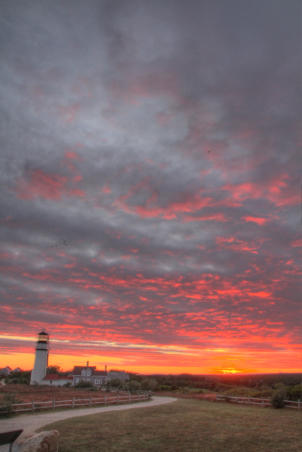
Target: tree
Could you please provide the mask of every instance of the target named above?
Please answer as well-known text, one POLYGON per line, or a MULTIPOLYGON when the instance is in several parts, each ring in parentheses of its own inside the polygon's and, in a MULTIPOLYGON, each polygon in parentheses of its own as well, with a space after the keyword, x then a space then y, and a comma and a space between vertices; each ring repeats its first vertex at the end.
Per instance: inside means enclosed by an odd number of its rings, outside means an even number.
POLYGON ((116 388, 120 388, 122 385, 122 384, 121 380, 117 378, 114 378, 110 380, 109 385, 112 387, 116 388))
POLYGON ((128 388, 131 393, 134 393, 140 390, 141 388, 141 383, 135 380, 130 380, 128 384, 128 388))
POLYGON ((153 378, 146 378, 142 381, 141 386, 143 390, 155 391, 156 390, 158 385, 156 380, 153 378))
POLYGON ((52 366, 48 366, 47 369, 47 374, 55 374, 59 375, 61 370, 60 366, 54 365, 52 366))
POLYGON ((5 382, 8 384, 25 384, 29 385, 30 381, 31 372, 29 371, 13 371, 5 378, 5 382))

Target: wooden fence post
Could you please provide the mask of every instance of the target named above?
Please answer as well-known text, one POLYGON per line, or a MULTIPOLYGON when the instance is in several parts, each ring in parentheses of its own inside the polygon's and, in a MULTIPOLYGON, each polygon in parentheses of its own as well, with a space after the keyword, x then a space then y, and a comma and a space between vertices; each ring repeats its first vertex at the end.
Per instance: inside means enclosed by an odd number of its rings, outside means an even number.
POLYGON ((52 406, 54 410, 56 406, 56 404, 55 397, 52 402, 52 406))
POLYGON ((35 409, 35 404, 33 400, 32 402, 32 409, 33 413, 35 409))
POLYGON ((298 399, 298 410, 302 409, 301 408, 301 399, 298 399))
POLYGON ((72 401, 72 408, 74 408, 75 404, 75 399, 73 396, 72 401))

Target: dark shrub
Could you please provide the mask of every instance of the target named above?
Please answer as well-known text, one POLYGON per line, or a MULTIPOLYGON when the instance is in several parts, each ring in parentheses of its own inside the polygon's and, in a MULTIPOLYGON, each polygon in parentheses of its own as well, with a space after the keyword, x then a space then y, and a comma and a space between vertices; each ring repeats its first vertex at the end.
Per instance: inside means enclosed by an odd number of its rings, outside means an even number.
POLYGON ((284 390, 280 389, 280 390, 275 391, 272 396, 271 403, 273 407, 279 409, 279 408, 283 408, 285 406, 285 402, 284 402, 286 394, 284 390))
POLYGON ((93 387, 92 383, 91 383, 87 381, 81 381, 74 386, 77 388, 91 388, 93 387))
POLYGON ((298 384, 287 388, 287 396, 289 400, 297 400, 302 399, 302 384, 298 384))
POLYGON ((7 417, 11 415, 13 411, 13 409, 12 405, 17 402, 16 401, 15 396, 12 394, 11 394, 8 393, 4 395, 3 399, 0 403, 0 417, 7 417))

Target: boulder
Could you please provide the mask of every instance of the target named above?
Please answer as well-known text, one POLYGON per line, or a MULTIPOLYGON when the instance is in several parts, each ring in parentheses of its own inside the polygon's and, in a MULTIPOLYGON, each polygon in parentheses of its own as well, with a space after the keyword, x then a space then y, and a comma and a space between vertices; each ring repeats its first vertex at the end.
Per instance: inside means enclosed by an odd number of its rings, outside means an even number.
POLYGON ((58 444, 59 432, 56 430, 52 430, 50 431, 43 431, 39 433, 33 435, 25 439, 18 444, 18 452, 58 452, 58 444))

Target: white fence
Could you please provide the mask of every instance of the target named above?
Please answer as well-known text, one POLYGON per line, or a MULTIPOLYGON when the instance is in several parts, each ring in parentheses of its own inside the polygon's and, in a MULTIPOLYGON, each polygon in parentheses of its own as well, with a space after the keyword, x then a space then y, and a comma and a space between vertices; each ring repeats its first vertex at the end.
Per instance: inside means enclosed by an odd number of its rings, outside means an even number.
POLYGON ((102 397, 94 397, 84 398, 78 399, 74 397, 68 400, 55 400, 55 399, 47 401, 36 401, 12 404, 10 410, 6 409, 0 405, 0 413, 4 414, 9 412, 14 413, 33 412, 47 409, 66 408, 73 408, 83 406, 91 406, 104 405, 104 406, 116 404, 136 402, 150 399, 150 394, 118 394, 114 396, 110 395, 102 397))
MULTIPOLYGON (((221 395, 217 394, 216 396, 216 400, 219 401, 228 401, 228 402, 241 404, 256 405, 264 407, 267 407, 272 406, 271 401, 271 399, 264 398, 246 397, 238 397, 226 395, 221 395)), ((302 402, 301 400, 297 401, 293 401, 285 400, 285 407, 289 408, 298 409, 298 410, 302 409, 302 402)))

